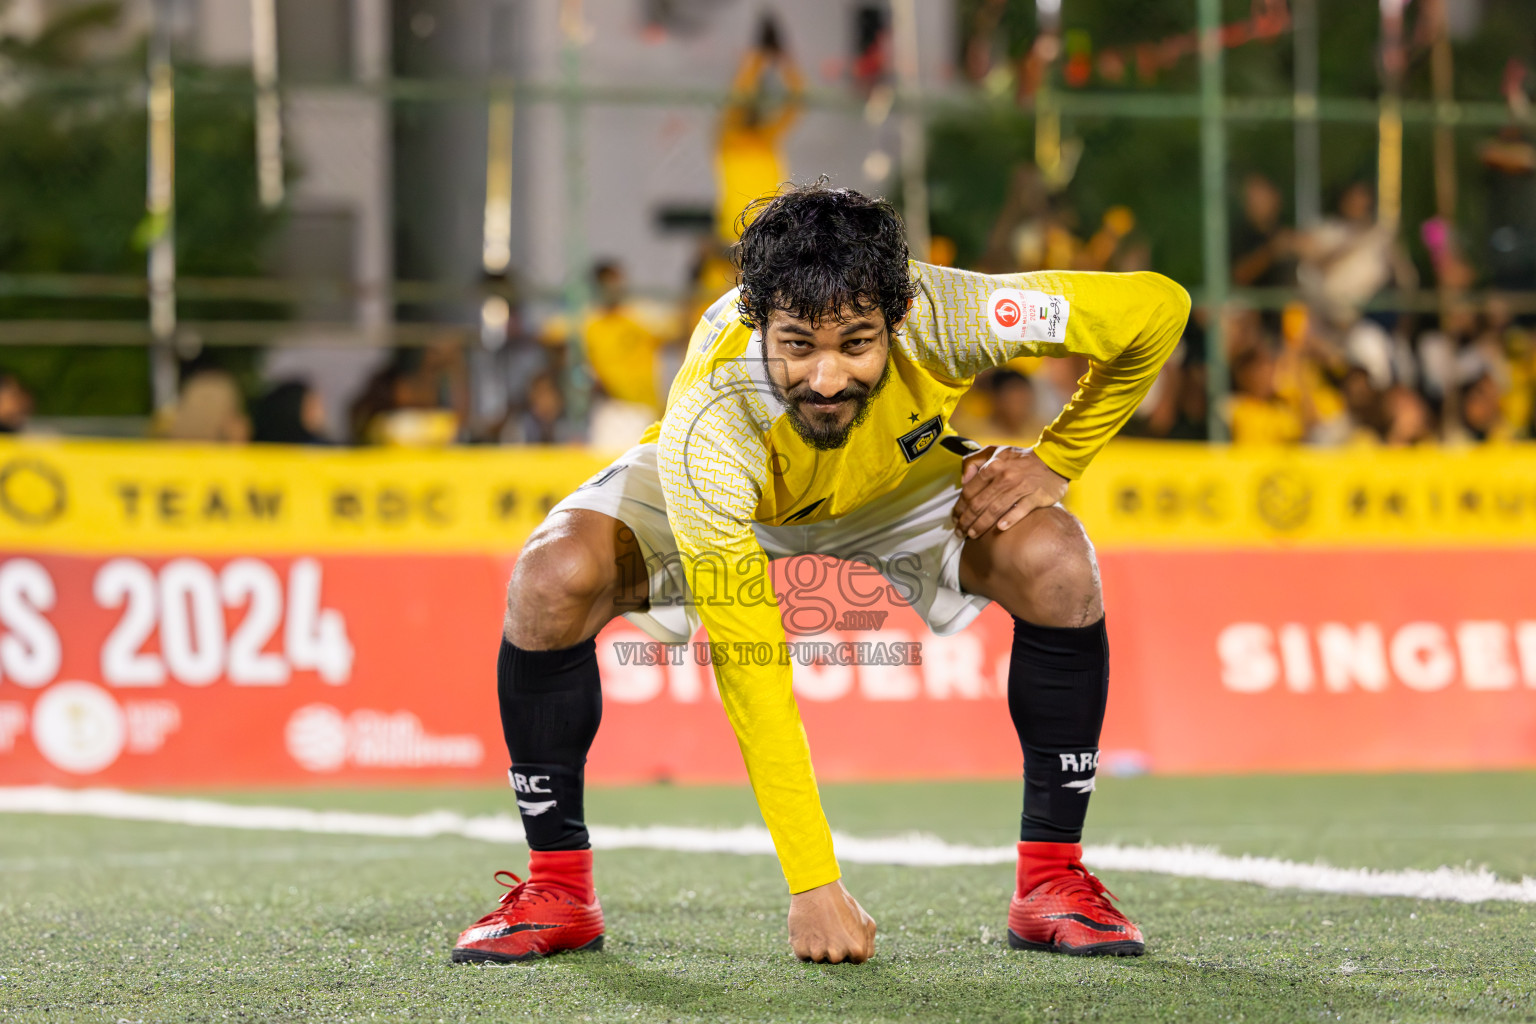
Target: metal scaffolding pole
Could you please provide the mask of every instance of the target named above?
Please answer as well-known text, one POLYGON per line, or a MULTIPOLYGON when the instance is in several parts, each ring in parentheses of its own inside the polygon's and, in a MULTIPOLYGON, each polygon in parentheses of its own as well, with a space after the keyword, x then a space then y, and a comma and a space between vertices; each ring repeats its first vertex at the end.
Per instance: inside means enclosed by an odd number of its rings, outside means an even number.
POLYGON ((563 146, 565 209, 563 296, 570 327, 566 375, 567 415, 575 422, 585 422, 591 391, 591 379, 586 367, 582 341, 582 322, 588 303, 585 221, 586 214, 583 105, 579 99, 581 88, 581 48, 586 33, 581 0, 561 0, 560 21, 562 36, 561 68, 566 95, 563 106, 563 146))
POLYGON ((904 101, 900 117, 901 173, 905 226, 911 252, 919 260, 928 260, 930 238, 928 197, 926 179, 926 143, 924 118, 914 101, 921 91, 916 0, 892 0, 892 30, 900 95, 904 101))
POLYGON ((1378 124, 1378 167, 1377 202, 1378 222, 1395 230, 1400 221, 1402 188, 1402 139, 1403 135, 1402 88, 1407 58, 1403 41, 1403 10, 1407 0, 1380 0, 1382 38, 1381 43, 1382 94, 1378 124))
POLYGON ((1061 136, 1061 112, 1053 81, 1053 68, 1061 53, 1060 22, 1061 0, 1036 0, 1036 21, 1038 34, 1035 46, 1035 55, 1040 63, 1038 87, 1033 97, 1035 124, 1035 162, 1048 186, 1054 191, 1064 187, 1070 175, 1066 173, 1061 136))
POLYGON ((284 193, 281 118, 281 104, 278 89, 278 56, 276 0, 251 0, 252 30, 252 65, 256 96, 255 110, 258 186, 260 201, 265 208, 272 209, 282 204, 284 193))
POLYGON ((1230 283, 1230 259, 1225 188, 1226 130, 1223 108, 1224 58, 1221 37, 1221 0, 1199 0, 1201 119, 1204 267, 1206 310, 1206 353, 1208 400, 1208 430, 1211 441, 1226 441, 1228 433, 1224 412, 1228 388, 1228 373, 1223 326, 1224 310, 1230 283))
POLYGON ((149 323, 152 340, 149 353, 153 406, 158 412, 171 408, 177 400, 178 370, 174 347, 177 324, 176 295, 174 116, 174 74, 172 64, 172 25, 168 0, 158 0, 151 8, 153 20, 148 50, 148 118, 146 211, 151 232, 146 270, 149 302, 149 323))
POLYGON ((1293 0, 1294 104, 1295 221, 1298 228, 1305 230, 1315 226, 1321 217, 1320 153, 1320 137, 1318 115, 1318 43, 1317 0, 1293 0))
POLYGON ((511 263, 514 132, 514 102, 509 92, 492 98, 488 104, 487 123, 487 149, 482 236, 482 266, 485 273, 491 275, 505 275, 511 263))
POLYGON ((1437 214, 1447 225, 1454 226, 1457 215, 1457 176, 1455 142, 1455 121, 1457 115, 1454 92, 1454 58, 1447 22, 1446 4, 1442 1, 1428 7, 1434 19, 1434 37, 1431 49, 1432 82, 1435 110, 1434 145, 1434 174, 1437 214))

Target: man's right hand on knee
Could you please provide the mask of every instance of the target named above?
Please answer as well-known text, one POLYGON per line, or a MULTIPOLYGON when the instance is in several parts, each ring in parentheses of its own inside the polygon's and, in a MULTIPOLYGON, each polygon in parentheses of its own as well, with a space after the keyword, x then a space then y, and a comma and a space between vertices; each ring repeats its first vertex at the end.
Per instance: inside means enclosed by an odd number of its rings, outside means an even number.
POLYGON ((792 895, 788 921, 790 944, 795 955, 802 960, 824 963, 862 963, 874 956, 876 924, 838 880, 792 895))

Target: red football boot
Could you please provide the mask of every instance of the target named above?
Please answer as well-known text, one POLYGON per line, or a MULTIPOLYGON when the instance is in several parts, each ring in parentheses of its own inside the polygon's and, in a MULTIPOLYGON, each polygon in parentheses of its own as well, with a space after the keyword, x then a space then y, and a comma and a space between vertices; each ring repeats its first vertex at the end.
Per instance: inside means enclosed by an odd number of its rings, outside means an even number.
POLYGON ((1017 888, 1011 902, 1008 919, 1009 945, 1016 949, 1036 949, 1083 956, 1099 955, 1138 956, 1145 950, 1142 932, 1109 902, 1113 895, 1081 862, 1081 844, 1019 842, 1018 851, 1017 888))
POLYGON ((603 947, 604 927, 602 912, 592 883, 592 850, 572 851, 531 851, 528 881, 524 881, 510 871, 496 871, 495 879, 510 890, 500 898, 500 906, 484 916, 461 934, 451 954, 452 962, 515 962, 542 958, 562 951, 597 951, 603 947))

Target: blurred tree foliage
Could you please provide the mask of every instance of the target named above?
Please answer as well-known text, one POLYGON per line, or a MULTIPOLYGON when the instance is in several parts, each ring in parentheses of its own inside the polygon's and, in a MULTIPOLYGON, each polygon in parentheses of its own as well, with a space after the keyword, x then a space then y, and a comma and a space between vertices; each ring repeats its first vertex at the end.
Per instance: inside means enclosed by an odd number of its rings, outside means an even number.
MULTIPOLYGON (((0 62, 8 83, 0 103, 0 274, 86 274, 143 276, 150 231, 145 221, 147 126, 143 86, 124 87, 124 81, 143 81, 146 55, 143 42, 120 43, 121 4, 112 1, 63 9, 32 40, 0 39, 0 62)), ((249 77, 235 70, 176 66, 176 234, 178 274, 189 276, 257 276, 266 242, 281 222, 281 213, 263 210, 258 201, 249 77)), ((143 415, 151 411, 147 351, 141 346, 0 346, 0 367, 16 372, 35 397, 38 415, 143 415)), ((141 298, 8 295, 0 288, 0 319, 138 320, 147 318, 147 303, 141 298)), ((216 307, 182 302, 182 318, 270 317, 281 312, 268 305, 219 303, 216 307)), ((253 352, 209 353, 237 372, 250 370, 253 352)))
MULTIPOLYGON (((937 118, 930 126, 930 180, 933 232, 955 239, 961 263, 973 263, 981 254, 1015 167, 1034 158, 1034 121, 1012 103, 1019 68, 1036 39, 1035 0, 958 0, 960 66, 997 97, 992 109, 937 118)), ((1136 212, 1138 233, 1151 242, 1155 267, 1192 286, 1202 281, 1199 124, 1195 119, 1127 118, 1063 118, 1063 134, 1083 140, 1082 159, 1058 206, 1085 236, 1096 229, 1106 208, 1122 203, 1136 212)), ((1194 95, 1199 90, 1199 62, 1192 54, 1148 78, 1139 74, 1134 57, 1136 45, 1162 42, 1195 30, 1195 0, 1064 0, 1061 25, 1067 51, 1086 48, 1096 58, 1086 90, 1194 95), (1120 81, 1103 80, 1096 59, 1107 49, 1129 57, 1120 81)), ((1536 31, 1531 0, 1482 0, 1475 32, 1453 41, 1456 98, 1501 103, 1500 81, 1509 59, 1536 63, 1536 31)), ((1373 99, 1381 92, 1378 69, 1379 5, 1316 0, 1319 34, 1319 89, 1322 96, 1373 99)), ((1294 178, 1293 125, 1283 122, 1229 122, 1227 196, 1233 217, 1242 176, 1255 171, 1268 175, 1290 197, 1294 178)), ((1227 49, 1225 85, 1229 96, 1289 96, 1293 89, 1293 46, 1289 33, 1227 49)), ((1325 212, 1350 182, 1376 178, 1376 125, 1327 123, 1321 126, 1321 177, 1325 212)), ((1430 126, 1414 124, 1404 130, 1404 239, 1427 271, 1416 225, 1435 213, 1430 126)), ((1483 251, 1485 219, 1484 174, 1475 152, 1486 131, 1461 128, 1457 133, 1458 225, 1474 262, 1483 251)), ((1405 88, 1411 98, 1431 98, 1429 49, 1414 35, 1420 4, 1409 8, 1410 65, 1405 88)), ((1226 23, 1245 21, 1257 8, 1253 0, 1222 0, 1226 23)))

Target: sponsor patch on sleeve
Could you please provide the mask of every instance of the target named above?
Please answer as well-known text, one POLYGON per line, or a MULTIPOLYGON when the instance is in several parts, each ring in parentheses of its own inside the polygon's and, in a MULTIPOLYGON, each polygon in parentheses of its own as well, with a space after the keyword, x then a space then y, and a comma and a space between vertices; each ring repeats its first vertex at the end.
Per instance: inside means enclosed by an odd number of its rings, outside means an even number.
POLYGON ((1067 324, 1070 313, 1070 303, 1063 296, 1046 294, 1038 291, 1001 288, 993 291, 988 300, 988 318, 992 329, 999 339, 1010 341, 1034 341, 1060 343, 1065 341, 1067 324))

